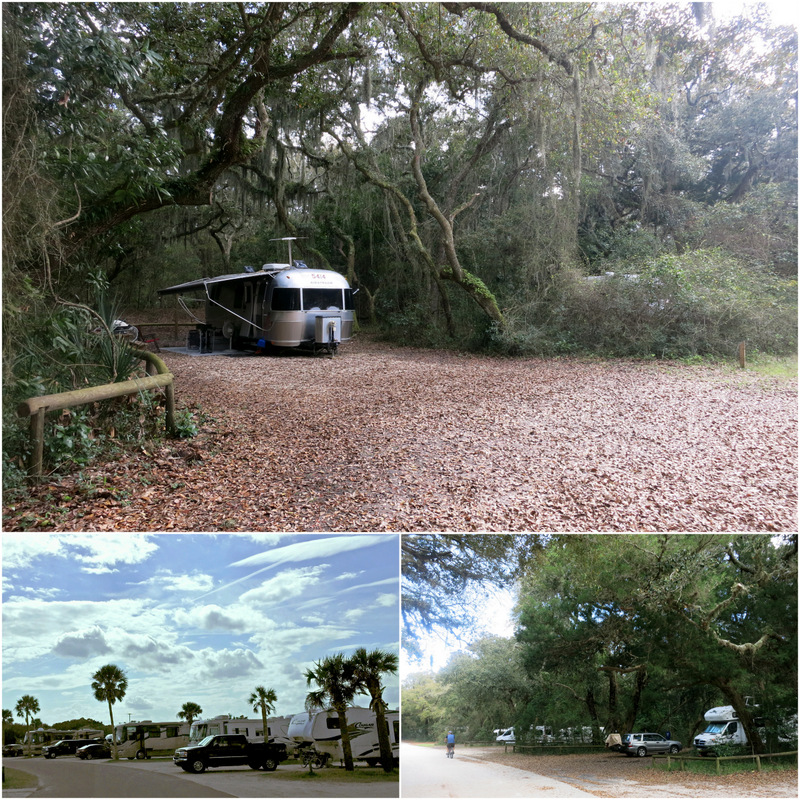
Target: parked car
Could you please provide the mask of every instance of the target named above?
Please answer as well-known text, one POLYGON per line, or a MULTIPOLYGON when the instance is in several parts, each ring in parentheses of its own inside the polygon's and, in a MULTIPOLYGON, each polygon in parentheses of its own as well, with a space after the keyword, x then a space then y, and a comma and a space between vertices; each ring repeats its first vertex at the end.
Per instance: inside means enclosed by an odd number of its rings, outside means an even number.
POLYGON ((42 746, 42 755, 46 758, 54 759, 59 755, 76 755, 78 748, 92 744, 101 743, 99 739, 65 739, 42 746))
POLYGON ((24 753, 23 745, 19 744, 15 744, 7 744, 2 747, 2 755, 5 757, 11 757, 22 756, 24 753))
POLYGON ((658 733, 630 733, 622 736, 622 751, 627 756, 634 756, 643 757, 657 753, 677 753, 683 748, 679 741, 668 739, 658 733))
POLYGON ((111 758, 111 752, 109 747, 104 741, 92 744, 86 745, 77 749, 76 754, 78 758, 90 760, 92 759, 111 758))

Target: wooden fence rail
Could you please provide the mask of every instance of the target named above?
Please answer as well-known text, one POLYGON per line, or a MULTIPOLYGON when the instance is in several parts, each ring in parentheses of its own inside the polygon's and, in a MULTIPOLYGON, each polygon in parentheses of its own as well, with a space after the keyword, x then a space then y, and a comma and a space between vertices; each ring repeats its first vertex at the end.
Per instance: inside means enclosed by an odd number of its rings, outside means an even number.
POLYGON ((584 752, 596 750, 606 750, 605 745, 594 745, 590 743, 564 744, 552 743, 548 743, 533 745, 525 745, 505 743, 505 752, 508 752, 508 747, 512 747, 512 754, 518 751, 533 750, 551 752, 558 751, 559 755, 563 751, 571 751, 580 750, 584 752))
POLYGON ((651 767, 655 767, 658 761, 666 760, 667 771, 671 771, 671 761, 679 761, 679 769, 681 772, 685 771, 685 762, 695 761, 699 762, 708 763, 713 758, 716 763, 716 773, 720 775, 720 761, 729 761, 751 759, 755 759, 757 771, 761 771, 761 759, 785 756, 797 756, 798 751, 787 751, 789 752, 762 754, 730 756, 707 756, 703 757, 695 756, 674 755, 670 754, 652 756, 651 767))
POLYGON ((164 388, 166 395, 166 427, 168 433, 174 434, 176 430, 175 420, 174 379, 163 361, 154 354, 140 349, 137 353, 147 364, 148 377, 30 398, 19 404, 16 412, 20 418, 30 417, 30 433, 33 445, 28 464, 28 475, 32 478, 40 478, 42 473, 45 414, 49 411, 54 411, 137 393, 142 391, 164 388))

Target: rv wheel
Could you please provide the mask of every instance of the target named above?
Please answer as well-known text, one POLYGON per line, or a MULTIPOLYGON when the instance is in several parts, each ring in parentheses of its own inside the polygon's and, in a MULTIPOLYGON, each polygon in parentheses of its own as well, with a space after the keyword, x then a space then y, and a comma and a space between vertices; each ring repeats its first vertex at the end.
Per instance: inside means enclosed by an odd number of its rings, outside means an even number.
POLYGON ((137 760, 142 760, 146 758, 146 754, 145 750, 141 749, 136 752, 135 756, 137 760))

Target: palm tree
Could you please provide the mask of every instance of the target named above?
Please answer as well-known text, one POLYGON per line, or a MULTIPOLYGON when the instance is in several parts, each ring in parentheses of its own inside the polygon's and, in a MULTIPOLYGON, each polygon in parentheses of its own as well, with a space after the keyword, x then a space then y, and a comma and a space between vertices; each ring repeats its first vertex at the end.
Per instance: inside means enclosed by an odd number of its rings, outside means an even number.
MULTIPOLYGON (((38 713, 40 710, 39 702, 36 698, 30 695, 24 695, 17 703, 15 707, 16 716, 20 718, 25 718, 26 728, 26 738, 29 731, 31 715, 38 713)), ((31 748, 32 742, 28 742, 28 755, 31 756, 31 748)))
POLYGON ((3 744, 5 744, 6 732, 6 726, 9 726, 13 724, 13 712, 9 709, 2 709, 3 740, 3 744))
POLYGON ((343 652, 332 656, 328 656, 314 664, 314 669, 307 670, 305 674, 308 687, 315 683, 319 688, 307 694, 305 706, 307 710, 332 708, 337 712, 341 734, 342 747, 346 771, 354 771, 352 752, 346 716, 347 707, 364 687, 357 679, 352 662, 344 657, 343 652))
POLYGON ((253 708, 254 712, 260 711, 262 716, 264 741, 268 742, 268 726, 267 719, 269 714, 274 710, 277 699, 276 692, 272 689, 266 689, 262 686, 257 686, 250 696, 248 702, 253 708))
POLYGON ((381 686, 381 676, 385 673, 396 674, 399 667, 399 660, 396 654, 376 649, 369 653, 363 646, 355 650, 351 659, 358 680, 365 686, 371 697, 370 708, 376 715, 376 722, 383 770, 388 773, 392 771, 394 763, 385 715, 387 705, 383 698, 383 686, 381 686))
POLYGON ((197 704, 193 702, 187 702, 183 704, 182 709, 177 715, 178 719, 185 719, 187 723, 191 726, 192 721, 200 716, 203 712, 202 708, 197 704))
POLYGON ((128 685, 128 681, 124 671, 115 665, 109 664, 102 667, 93 675, 92 686, 95 698, 99 701, 107 701, 109 710, 112 732, 113 754, 114 759, 118 761, 117 742, 114 728, 113 711, 113 703, 124 698, 128 685))

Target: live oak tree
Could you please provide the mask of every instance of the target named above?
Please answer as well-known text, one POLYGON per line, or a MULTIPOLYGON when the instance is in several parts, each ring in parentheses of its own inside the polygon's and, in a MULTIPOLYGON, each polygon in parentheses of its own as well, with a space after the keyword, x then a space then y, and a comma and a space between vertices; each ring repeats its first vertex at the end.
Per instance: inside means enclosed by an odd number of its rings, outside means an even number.
POLYGON ((713 705, 733 705, 755 753, 775 746, 783 723, 795 714, 797 699, 797 535, 652 534, 604 535, 573 534, 533 537, 519 568, 505 572, 513 562, 513 539, 494 542, 494 535, 454 537, 409 537, 412 549, 404 556, 414 610, 430 626, 435 618, 426 615, 425 600, 435 605, 452 603, 451 594, 459 598, 471 579, 492 580, 492 573, 475 560, 470 571, 471 552, 480 553, 482 542, 497 548, 494 579, 505 583, 512 573, 517 581, 517 628, 514 640, 478 640, 453 658, 433 679, 434 687, 418 681, 409 688, 418 729, 430 720, 465 719, 471 732, 516 723, 525 736, 531 725, 551 725, 555 731, 590 727, 596 741, 601 732, 626 732, 637 728, 680 731, 687 742, 704 723, 702 713, 713 705), (758 728, 760 717, 766 722, 767 740, 758 728))

